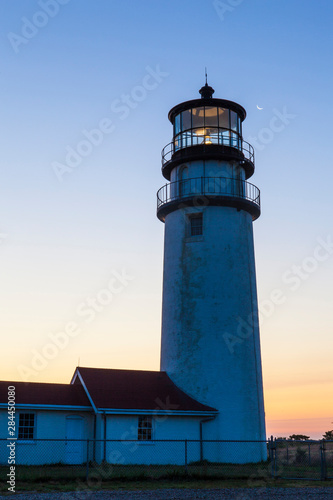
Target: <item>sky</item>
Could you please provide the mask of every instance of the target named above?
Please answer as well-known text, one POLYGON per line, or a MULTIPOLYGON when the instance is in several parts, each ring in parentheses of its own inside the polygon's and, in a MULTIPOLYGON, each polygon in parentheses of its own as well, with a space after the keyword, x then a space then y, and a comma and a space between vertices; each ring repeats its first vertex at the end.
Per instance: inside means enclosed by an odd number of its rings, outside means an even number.
POLYGON ((205 66, 216 97, 236 101, 247 109, 242 136, 256 148, 256 171, 250 181, 261 189, 262 216, 254 223, 257 280, 261 326, 261 342, 267 427, 267 435, 284 436, 299 432, 317 438, 333 427, 333 327, 332 128, 332 48, 331 25, 333 6, 330 1, 225 0, 221 1, 176 0, 160 1, 18 0, 0 0, 0 84, 1 106, 0 135, 0 329, 3 343, 0 352, 0 379, 68 383, 76 366, 159 370, 163 251, 163 225, 156 217, 156 191, 166 182, 160 171, 161 149, 171 140, 172 128, 167 118, 168 110, 180 102, 199 97, 198 90, 204 83, 205 66))

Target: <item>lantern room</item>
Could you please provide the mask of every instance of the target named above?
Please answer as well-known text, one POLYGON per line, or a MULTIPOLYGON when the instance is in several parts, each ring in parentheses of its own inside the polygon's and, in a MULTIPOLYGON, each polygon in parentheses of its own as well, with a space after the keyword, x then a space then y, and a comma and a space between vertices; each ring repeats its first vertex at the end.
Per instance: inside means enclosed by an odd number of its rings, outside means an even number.
POLYGON ((178 164, 194 159, 223 158, 227 160, 236 160, 241 162, 246 174, 246 178, 250 178, 254 171, 254 152, 252 146, 242 139, 242 123, 246 116, 246 110, 237 103, 222 99, 213 98, 214 89, 207 84, 200 89, 201 98, 181 103, 171 109, 168 116, 173 126, 173 140, 162 150, 162 170, 164 177, 170 180, 170 171, 178 164))

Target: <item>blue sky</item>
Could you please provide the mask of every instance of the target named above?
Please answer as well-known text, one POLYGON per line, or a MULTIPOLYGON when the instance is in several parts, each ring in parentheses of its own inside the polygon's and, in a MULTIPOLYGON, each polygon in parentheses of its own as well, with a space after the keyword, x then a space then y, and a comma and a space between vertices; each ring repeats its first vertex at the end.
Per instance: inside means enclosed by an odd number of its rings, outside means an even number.
POLYGON ((215 96, 236 101, 246 108, 248 115, 243 127, 244 138, 256 146, 256 172, 251 181, 261 189, 262 215, 254 225, 259 299, 264 309, 261 331, 267 416, 274 421, 321 418, 333 421, 333 405, 325 396, 332 388, 332 301, 333 255, 327 250, 326 258, 318 262, 314 256, 319 241, 332 240, 332 149, 331 145, 332 61, 331 23, 333 11, 331 2, 299 1, 229 0, 218 2, 187 1, 95 2, 84 0, 0 1, 1 33, 0 91, 2 96, 0 131, 1 154, 0 203, 1 331, 4 339, 0 355, 0 378, 18 380, 22 377, 19 366, 32 367, 32 360, 50 340, 50 335, 63 331, 68 323, 75 322, 81 330, 46 365, 30 374, 29 380, 68 382, 80 357, 80 365, 122 368, 159 369, 159 357, 163 244, 163 225, 156 218, 156 190, 166 182, 160 171, 160 151, 171 139, 172 128, 166 116, 170 108, 182 101, 197 97, 204 80, 204 67, 208 67, 208 81, 216 90, 215 96), (77 314, 77 307, 106 288, 113 274, 125 270, 131 279, 89 323, 77 314), (66 155, 103 123, 108 131, 94 137, 96 142, 76 167, 60 176, 55 174, 55 162, 64 164, 66 155), (283 296, 280 304, 271 304, 271 293, 278 288, 283 296), (127 111, 119 112, 119 103, 132 95, 127 111), (302 276, 296 289, 295 267, 300 265, 302 276), (143 82, 150 85, 142 92, 143 82))

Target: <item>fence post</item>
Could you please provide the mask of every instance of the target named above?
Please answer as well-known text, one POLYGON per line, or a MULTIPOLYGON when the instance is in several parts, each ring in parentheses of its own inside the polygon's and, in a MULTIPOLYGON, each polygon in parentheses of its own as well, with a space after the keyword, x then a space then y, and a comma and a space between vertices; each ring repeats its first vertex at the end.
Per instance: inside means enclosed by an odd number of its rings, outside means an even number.
POLYGON ((277 445, 276 438, 274 438, 274 469, 274 477, 278 476, 277 475, 277 464, 278 454, 277 449, 278 449, 277 445))
POLYGON ((188 471, 188 464, 187 449, 187 439, 185 439, 185 472, 187 475, 188 471))
POLYGON ((86 460, 87 458, 86 463, 86 480, 88 479, 89 471, 89 439, 87 439, 87 455, 86 460))
POLYGON ((271 436, 269 443, 270 454, 271 464, 271 475, 273 479, 275 476, 275 462, 276 458, 274 453, 273 436, 271 436))
POLYGON ((320 449, 321 451, 321 480, 324 481, 327 479, 326 461, 326 457, 325 453, 326 453, 325 445, 325 441, 323 438, 322 443, 322 445, 320 449))
POLYGON ((268 456, 268 469, 269 469, 271 462, 272 459, 271 454, 271 450, 270 439, 267 440, 268 456))

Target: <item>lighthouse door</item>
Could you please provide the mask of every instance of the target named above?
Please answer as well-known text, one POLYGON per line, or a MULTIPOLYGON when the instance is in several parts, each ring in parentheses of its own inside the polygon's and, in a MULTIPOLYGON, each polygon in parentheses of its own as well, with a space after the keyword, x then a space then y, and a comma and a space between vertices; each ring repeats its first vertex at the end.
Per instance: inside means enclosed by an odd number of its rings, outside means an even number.
POLYGON ((71 416, 66 418, 66 457, 65 459, 67 464, 79 464, 83 463, 84 459, 83 454, 83 420, 81 417, 71 416))

